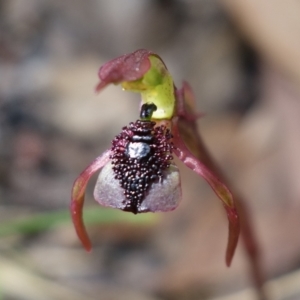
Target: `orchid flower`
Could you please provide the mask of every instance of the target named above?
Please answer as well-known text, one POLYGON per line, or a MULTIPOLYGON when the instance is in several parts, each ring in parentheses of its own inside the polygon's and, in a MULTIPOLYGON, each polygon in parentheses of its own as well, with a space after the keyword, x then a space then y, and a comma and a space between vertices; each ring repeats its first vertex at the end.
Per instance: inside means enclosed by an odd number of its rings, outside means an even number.
POLYGON ((138 120, 124 127, 120 134, 113 139, 111 147, 93 161, 79 176, 74 182, 70 209, 76 232, 82 244, 87 251, 91 251, 91 244, 82 219, 85 189, 90 178, 95 172, 100 171, 94 192, 94 198, 101 205, 135 213, 174 211, 181 199, 180 173, 174 161, 174 155, 189 168, 207 181, 225 208, 229 224, 229 234, 226 255, 226 265, 230 265, 237 245, 240 229, 239 218, 232 194, 226 185, 222 182, 217 168, 210 158, 201 140, 197 130, 196 121, 200 114, 195 113, 195 101, 191 87, 185 81, 181 89, 176 89, 172 78, 162 59, 156 54, 150 51, 141 49, 129 54, 119 57, 108 62, 101 67, 98 74, 100 81, 96 88, 97 93, 110 84, 120 84, 124 90, 141 93, 141 100, 140 115, 138 120))

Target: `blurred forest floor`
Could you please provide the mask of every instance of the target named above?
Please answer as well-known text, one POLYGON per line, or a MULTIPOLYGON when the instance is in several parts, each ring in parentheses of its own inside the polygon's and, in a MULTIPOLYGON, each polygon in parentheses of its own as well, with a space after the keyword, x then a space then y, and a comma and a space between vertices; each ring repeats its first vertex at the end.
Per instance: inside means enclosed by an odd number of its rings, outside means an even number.
POLYGON ((94 247, 92 254, 85 253, 75 235, 68 212, 72 184, 80 172, 97 156, 109 147, 111 141, 124 125, 138 118, 138 97, 115 87, 109 87, 99 95, 94 94, 98 68, 109 59, 142 47, 155 51, 164 59, 178 86, 186 79, 194 89, 199 111, 206 113, 199 121, 199 130, 212 154, 236 188, 247 200, 262 255, 261 262, 268 281, 266 288, 274 300, 300 299, 300 136, 299 132, 300 122, 300 4, 296 1, 273 1, 271 6, 267 0, 225 0, 221 1, 171 0, 142 1, 136 0, 109 1, 57 0, 0 0, 0 300, 56 300, 61 299, 146 300, 257 299, 252 287, 248 260, 241 242, 231 267, 226 269, 224 256, 227 236, 227 220, 221 205, 206 183, 179 163, 182 173, 183 202, 173 213, 137 216, 97 207, 92 199, 93 179, 89 186, 85 214, 94 247))

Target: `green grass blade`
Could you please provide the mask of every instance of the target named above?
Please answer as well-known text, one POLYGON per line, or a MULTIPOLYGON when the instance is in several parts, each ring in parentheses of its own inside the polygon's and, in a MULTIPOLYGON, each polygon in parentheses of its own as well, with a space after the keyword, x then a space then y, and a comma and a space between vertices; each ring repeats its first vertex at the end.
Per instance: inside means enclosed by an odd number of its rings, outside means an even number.
MULTIPOLYGON (((8 236, 16 234, 28 234, 37 233, 53 227, 70 223, 71 219, 69 211, 66 210, 62 211, 51 212, 39 214, 24 218, 11 221, 3 222, 0 226, 0 237, 8 236)), ((100 207, 87 207, 84 212, 84 219, 86 224, 108 224, 124 222, 122 223, 140 224, 138 225, 156 223, 158 216, 150 213, 135 215, 117 210, 107 209, 100 207)))

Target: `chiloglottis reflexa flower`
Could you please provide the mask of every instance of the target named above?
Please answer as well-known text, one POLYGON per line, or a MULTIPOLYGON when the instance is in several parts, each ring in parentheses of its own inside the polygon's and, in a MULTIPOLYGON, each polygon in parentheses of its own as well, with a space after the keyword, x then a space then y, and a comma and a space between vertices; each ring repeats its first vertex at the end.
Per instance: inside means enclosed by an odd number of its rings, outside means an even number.
POLYGON ((216 167, 212 162, 202 142, 197 130, 196 121, 199 116, 195 111, 195 102, 192 90, 186 82, 180 90, 175 87, 173 80, 164 63, 158 55, 147 50, 141 49, 129 54, 119 57, 108 62, 100 68, 99 74, 100 81, 96 88, 98 92, 109 84, 120 84, 124 90, 141 93, 140 118, 122 129, 121 133, 114 138, 110 148, 94 160, 79 176, 74 183, 70 208, 73 221, 78 237, 87 251, 91 251, 91 244, 82 219, 85 189, 90 178, 95 172, 100 171, 94 192, 94 197, 98 203, 104 206, 116 208, 134 213, 157 212, 171 211, 177 207, 181 199, 181 188, 179 171, 173 160, 175 154, 185 165, 207 181, 221 201, 226 211, 229 224, 229 235, 226 256, 226 263, 230 266, 238 240, 240 228, 238 213, 231 193, 227 187, 219 178, 216 167))

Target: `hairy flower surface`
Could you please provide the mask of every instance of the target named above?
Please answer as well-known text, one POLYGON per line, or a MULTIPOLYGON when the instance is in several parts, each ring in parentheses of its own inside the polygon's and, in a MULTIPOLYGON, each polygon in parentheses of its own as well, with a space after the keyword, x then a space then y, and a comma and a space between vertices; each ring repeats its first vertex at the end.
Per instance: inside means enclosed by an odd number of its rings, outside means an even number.
POLYGON ((142 101, 140 113, 140 119, 123 128, 120 134, 113 139, 111 147, 91 163, 79 176, 75 181, 72 192, 71 213, 74 225, 78 236, 86 250, 91 251, 91 244, 84 226, 82 216, 85 189, 90 178, 93 174, 101 169, 94 191, 94 197, 100 205, 116 208, 134 213, 169 211, 175 209, 181 199, 181 189, 179 172, 173 160, 174 154, 188 167, 207 181, 221 201, 226 211, 229 224, 229 235, 226 256, 226 263, 230 266, 238 240, 240 228, 239 219, 234 201, 231 193, 225 184, 219 179, 219 175, 204 146, 197 131, 196 121, 200 114, 195 114, 195 103, 193 93, 189 85, 184 83, 182 89, 176 89, 173 80, 164 63, 158 55, 147 50, 142 49, 112 60, 100 68, 99 73, 100 82, 96 88, 98 92, 109 84, 121 84, 122 88, 126 90, 140 93, 142 101))

